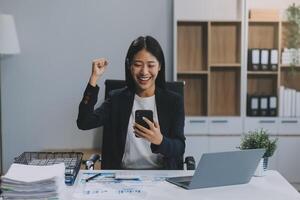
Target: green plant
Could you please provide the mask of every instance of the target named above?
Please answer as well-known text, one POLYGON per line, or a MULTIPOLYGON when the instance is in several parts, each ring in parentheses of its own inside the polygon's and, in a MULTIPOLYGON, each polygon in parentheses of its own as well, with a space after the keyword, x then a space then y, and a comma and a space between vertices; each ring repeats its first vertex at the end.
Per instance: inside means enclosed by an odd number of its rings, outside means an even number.
POLYGON ((300 58, 297 50, 300 46, 300 5, 297 5, 294 3, 287 8, 286 13, 287 19, 289 23, 289 25, 287 31, 288 35, 287 40, 287 44, 289 49, 294 49, 292 53, 292 62, 290 66, 291 66, 292 71, 294 71, 296 66, 299 65, 300 61, 300 58))
POLYGON ((252 149, 263 148, 267 150, 263 156, 263 158, 272 156, 277 146, 276 143, 278 139, 271 140, 268 135, 266 130, 262 129, 259 130, 251 131, 242 138, 241 144, 239 148, 242 149, 252 149))

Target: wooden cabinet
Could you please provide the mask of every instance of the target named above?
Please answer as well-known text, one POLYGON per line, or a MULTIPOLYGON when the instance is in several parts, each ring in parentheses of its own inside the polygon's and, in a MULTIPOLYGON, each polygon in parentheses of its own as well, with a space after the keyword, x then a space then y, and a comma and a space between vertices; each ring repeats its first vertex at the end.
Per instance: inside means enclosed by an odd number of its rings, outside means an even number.
POLYGON ((269 118, 263 117, 245 117, 244 120, 244 132, 247 133, 250 131, 262 129, 264 129, 268 131, 268 133, 273 134, 278 134, 278 121, 277 117, 267 117, 269 118))
POLYGON ((176 21, 177 33, 177 62, 176 75, 175 79, 185 81, 185 108, 187 116, 240 116, 240 82, 241 64, 240 60, 241 52, 241 21, 201 21, 197 22, 183 21, 176 21))
POLYGON ((279 87, 282 86, 300 91, 300 68, 298 65, 292 72, 289 66, 281 64, 281 54, 284 48, 288 48, 287 44, 288 32, 286 28, 290 26, 287 22, 281 21, 248 21, 248 49, 277 49, 279 53, 278 58, 279 61, 277 70, 273 71, 269 70, 265 71, 255 71, 247 70, 247 95, 268 95, 277 96, 278 102, 278 108, 281 100, 279 92, 279 87))
POLYGON ((247 116, 247 95, 268 95, 277 97, 277 106, 280 106, 279 86, 300 90, 300 66, 296 66, 292 73, 289 66, 281 64, 281 54, 283 49, 287 47, 287 28, 291 25, 286 22, 280 21, 249 21, 247 7, 244 0, 226 0, 221 3, 227 2, 226 11, 217 6, 219 1, 214 0, 210 2, 202 0, 191 0, 187 2, 183 0, 174 0, 174 80, 185 80, 185 94, 184 98, 186 119, 185 128, 187 151, 200 160, 201 153, 229 150, 233 150, 240 144, 240 136, 256 129, 267 129, 273 138, 279 138, 279 144, 274 156, 270 160, 269 167, 281 171, 291 182, 300 182, 299 164, 295 158, 298 153, 297 145, 300 146, 300 118, 284 118, 278 115, 271 117, 253 117, 247 116), (248 49, 278 49, 278 67, 274 70, 254 71, 248 69, 248 49), (201 14, 195 11, 201 9, 201 14), (221 16, 221 12, 227 16, 221 16))
POLYGON ((185 133, 189 135, 204 135, 209 133, 209 123, 208 118, 202 117, 187 117, 185 121, 185 133))

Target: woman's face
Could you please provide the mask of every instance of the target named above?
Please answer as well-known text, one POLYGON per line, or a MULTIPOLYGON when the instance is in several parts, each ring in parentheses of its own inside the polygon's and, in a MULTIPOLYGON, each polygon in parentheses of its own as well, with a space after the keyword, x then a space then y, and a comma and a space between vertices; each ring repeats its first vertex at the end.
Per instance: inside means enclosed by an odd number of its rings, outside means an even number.
POLYGON ((135 82, 137 91, 137 94, 141 96, 150 96, 154 95, 155 89, 155 81, 160 70, 160 65, 158 61, 155 56, 154 56, 149 52, 145 49, 144 49, 140 51, 134 56, 133 61, 131 67, 131 74, 135 82))

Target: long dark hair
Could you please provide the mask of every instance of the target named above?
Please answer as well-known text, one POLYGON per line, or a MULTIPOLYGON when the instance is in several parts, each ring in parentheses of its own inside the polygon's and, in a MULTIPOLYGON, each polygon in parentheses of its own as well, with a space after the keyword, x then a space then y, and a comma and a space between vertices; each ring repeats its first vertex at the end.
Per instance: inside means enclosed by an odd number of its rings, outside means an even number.
POLYGON ((160 70, 155 81, 155 86, 165 89, 165 61, 163 51, 158 41, 152 37, 150 36, 140 36, 131 43, 128 50, 125 61, 125 71, 126 81, 127 87, 133 91, 135 91, 136 87, 136 85, 131 74, 131 72, 130 68, 133 61, 134 56, 140 51, 144 49, 151 53, 158 61, 160 65, 160 70))

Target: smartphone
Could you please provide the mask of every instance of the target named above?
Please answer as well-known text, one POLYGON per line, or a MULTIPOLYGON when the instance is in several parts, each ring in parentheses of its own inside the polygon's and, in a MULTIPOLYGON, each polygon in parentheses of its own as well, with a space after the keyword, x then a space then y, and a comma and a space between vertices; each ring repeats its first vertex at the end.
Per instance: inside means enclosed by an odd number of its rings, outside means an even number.
POLYGON ((148 129, 150 129, 149 125, 143 120, 143 116, 144 117, 151 121, 152 123, 153 121, 153 111, 151 110, 136 110, 135 113, 135 122, 144 127, 148 129))

